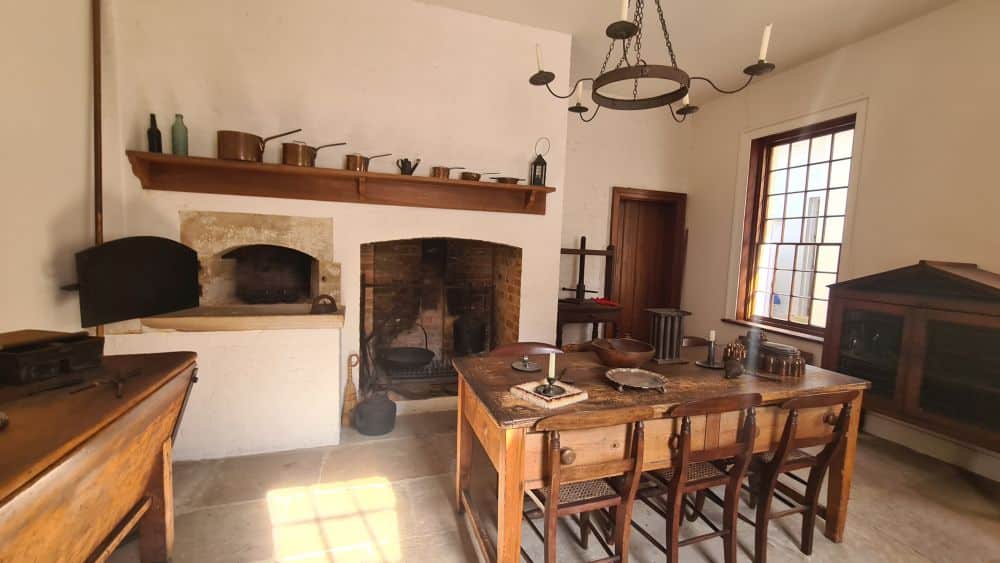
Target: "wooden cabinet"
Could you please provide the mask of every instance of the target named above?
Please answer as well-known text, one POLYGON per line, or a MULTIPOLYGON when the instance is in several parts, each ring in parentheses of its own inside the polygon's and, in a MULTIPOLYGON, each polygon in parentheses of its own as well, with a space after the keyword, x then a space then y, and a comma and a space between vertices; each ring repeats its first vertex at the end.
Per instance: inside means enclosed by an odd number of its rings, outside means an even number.
POLYGON ((822 366, 826 368, 869 380, 873 386, 865 396, 864 407, 943 434, 1000 452, 1000 275, 979 269, 976 265, 922 261, 916 265, 832 285, 822 366))

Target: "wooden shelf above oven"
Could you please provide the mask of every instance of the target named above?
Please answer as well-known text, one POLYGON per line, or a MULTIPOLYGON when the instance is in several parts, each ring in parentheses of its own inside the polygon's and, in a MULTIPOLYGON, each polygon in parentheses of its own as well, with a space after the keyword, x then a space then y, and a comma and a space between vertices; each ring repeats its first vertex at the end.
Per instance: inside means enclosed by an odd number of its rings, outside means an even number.
POLYGON ((185 157, 137 151, 125 151, 133 171, 144 189, 197 193, 204 193, 417 207, 538 214, 545 214, 547 194, 556 191, 551 187, 505 184, 343 170, 233 161, 199 157, 185 157))

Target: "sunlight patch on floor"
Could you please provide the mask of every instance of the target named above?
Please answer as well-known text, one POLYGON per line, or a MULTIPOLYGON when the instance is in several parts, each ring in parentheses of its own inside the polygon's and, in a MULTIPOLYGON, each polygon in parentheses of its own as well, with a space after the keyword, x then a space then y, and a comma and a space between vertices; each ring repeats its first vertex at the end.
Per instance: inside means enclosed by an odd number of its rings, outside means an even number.
POLYGON ((381 476, 361 479, 271 490, 267 494, 267 504, 271 521, 274 545, 274 557, 280 562, 361 562, 401 560, 396 497, 390 482, 381 476))

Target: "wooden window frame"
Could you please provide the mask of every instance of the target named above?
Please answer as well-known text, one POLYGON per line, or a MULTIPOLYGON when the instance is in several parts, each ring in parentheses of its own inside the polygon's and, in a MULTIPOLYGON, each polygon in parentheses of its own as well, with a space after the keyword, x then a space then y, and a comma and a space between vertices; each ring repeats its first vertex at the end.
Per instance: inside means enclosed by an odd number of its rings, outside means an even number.
MULTIPOLYGON (((737 299, 736 319, 743 322, 752 323, 816 337, 823 337, 826 328, 777 319, 752 316, 751 289, 756 268, 758 247, 763 237, 767 193, 766 184, 768 151, 773 146, 797 141, 824 134, 832 134, 856 128, 857 114, 840 117, 752 140, 750 152, 747 196, 744 219, 737 299)), ((843 257, 843 243, 840 243, 837 268, 838 276, 843 257)), ((854 164, 854 155, 852 150, 852 168, 854 164)))

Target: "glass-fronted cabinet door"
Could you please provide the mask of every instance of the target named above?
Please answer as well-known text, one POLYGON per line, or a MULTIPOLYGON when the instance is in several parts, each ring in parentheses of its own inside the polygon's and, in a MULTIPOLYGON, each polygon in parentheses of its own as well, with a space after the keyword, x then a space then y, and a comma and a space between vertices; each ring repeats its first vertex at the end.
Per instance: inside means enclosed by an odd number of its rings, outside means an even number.
POLYGON ((902 309, 872 304, 859 305, 848 302, 843 308, 838 341, 836 371, 870 381, 871 388, 865 395, 865 406, 884 411, 896 411, 902 408, 901 390, 905 316, 902 309))
POLYGON ((1000 318, 954 312, 920 310, 917 314, 914 342, 915 354, 911 380, 906 389, 905 411, 908 415, 921 418, 947 428, 971 441, 986 445, 990 441, 996 442, 1000 432, 1000 318))

